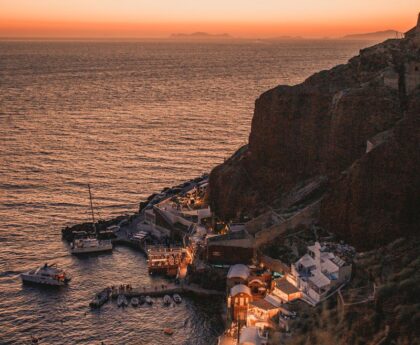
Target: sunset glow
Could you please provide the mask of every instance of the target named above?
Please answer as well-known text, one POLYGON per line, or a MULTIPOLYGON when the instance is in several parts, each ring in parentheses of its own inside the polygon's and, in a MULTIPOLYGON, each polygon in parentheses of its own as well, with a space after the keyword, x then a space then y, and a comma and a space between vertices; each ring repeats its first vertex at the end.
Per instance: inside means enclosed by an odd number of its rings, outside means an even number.
POLYGON ((166 37, 172 33, 202 31, 214 33, 228 33, 236 37, 271 37, 284 35, 309 37, 340 36, 351 33, 358 33, 394 29, 403 32, 414 26, 413 14, 419 11, 418 0, 385 1, 381 0, 361 1, 300 0, 294 1, 270 0, 258 2, 250 0, 212 1, 172 0, 141 1, 129 0, 121 1, 109 0, 73 1, 31 0, 11 1, 0 0, 0 37, 95 37, 99 38, 118 37, 166 37))

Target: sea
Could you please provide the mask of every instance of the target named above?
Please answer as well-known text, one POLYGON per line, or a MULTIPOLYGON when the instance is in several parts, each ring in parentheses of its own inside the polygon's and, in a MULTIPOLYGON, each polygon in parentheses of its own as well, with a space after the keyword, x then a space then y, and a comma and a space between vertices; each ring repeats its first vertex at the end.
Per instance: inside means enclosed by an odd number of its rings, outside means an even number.
POLYGON ((112 301, 94 312, 87 306, 95 292, 109 285, 128 284, 135 286, 149 286, 167 282, 164 277, 148 276, 144 255, 129 248, 117 246, 112 253, 81 258, 70 255, 68 244, 61 239, 61 228, 90 220, 87 183, 91 184, 96 218, 105 219, 136 212, 140 202, 152 193, 198 176, 221 163, 248 140, 255 99, 263 92, 280 84, 298 84, 315 72, 343 63, 371 43, 365 41, 319 40, 184 42, 167 40, 119 41, 68 41, 0 41, 0 344, 30 344, 31 336, 37 337, 40 344, 184 344, 199 345, 216 344, 218 335, 223 332, 223 300, 185 297, 180 305, 164 307, 158 298, 152 306, 120 309, 112 301), (55 263, 66 270, 73 278, 69 286, 61 289, 51 289, 22 285, 19 274, 47 262, 55 263), (163 328, 171 328, 175 331, 171 337, 163 333, 163 328))

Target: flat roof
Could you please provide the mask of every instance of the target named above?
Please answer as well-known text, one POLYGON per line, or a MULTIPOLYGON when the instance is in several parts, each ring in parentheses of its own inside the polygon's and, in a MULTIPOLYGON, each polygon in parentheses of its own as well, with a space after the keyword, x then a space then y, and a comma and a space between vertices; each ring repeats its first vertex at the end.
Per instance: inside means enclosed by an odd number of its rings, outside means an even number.
POLYGON ((300 290, 298 289, 285 278, 281 278, 281 279, 276 280, 276 287, 283 292, 287 294, 291 294, 299 292, 300 290))
POLYGON ((308 268, 316 265, 316 263, 314 259, 308 254, 306 254, 300 258, 297 262, 297 264, 301 264, 303 266, 308 268))
POLYGON ((278 307, 276 306, 264 299, 259 299, 261 300, 258 300, 250 302, 250 306, 253 306, 261 309, 268 310, 278 309, 278 307))
POLYGON ((314 276, 310 277, 309 280, 315 285, 319 288, 321 288, 330 284, 330 280, 321 272, 318 270, 317 269, 314 273, 314 276))

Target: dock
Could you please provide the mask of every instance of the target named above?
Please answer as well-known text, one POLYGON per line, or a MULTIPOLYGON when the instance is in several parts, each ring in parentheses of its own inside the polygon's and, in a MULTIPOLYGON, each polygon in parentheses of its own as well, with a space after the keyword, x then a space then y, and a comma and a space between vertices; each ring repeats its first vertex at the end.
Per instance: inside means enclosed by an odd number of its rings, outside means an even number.
MULTIPOLYGON (((133 288, 125 286, 123 288, 119 287, 112 288, 111 297, 116 298, 120 293, 128 298, 138 297, 142 296, 159 297, 166 295, 179 294, 190 294, 207 297, 214 296, 225 296, 225 292, 215 290, 211 290, 203 288, 195 284, 169 284, 158 285, 151 287, 139 287, 133 288)), ((99 294, 98 292, 95 296, 99 294)))

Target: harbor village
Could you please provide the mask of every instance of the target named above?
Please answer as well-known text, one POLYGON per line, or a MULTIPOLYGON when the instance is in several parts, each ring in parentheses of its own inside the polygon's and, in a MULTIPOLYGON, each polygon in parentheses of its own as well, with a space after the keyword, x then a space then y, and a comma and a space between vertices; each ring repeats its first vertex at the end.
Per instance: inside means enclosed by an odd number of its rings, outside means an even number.
MULTIPOLYGON (((354 248, 335 238, 331 233, 316 224, 320 198, 327 179, 321 176, 311 180, 283 197, 278 208, 273 208, 257 217, 240 216, 237 222, 223 223, 215 217, 207 200, 209 177, 205 175, 152 195, 141 205, 137 214, 108 221, 98 221, 94 227, 89 223, 63 229, 63 238, 72 243, 79 241, 109 242, 114 245, 126 245, 143 252, 147 259, 149 275, 166 275, 169 283, 156 286, 147 286, 110 285, 97 292, 90 303, 91 308, 99 308, 110 300, 117 299, 120 305, 151 303, 151 297, 163 297, 165 302, 172 298, 180 303, 181 295, 193 294, 201 298, 223 298, 225 331, 219 338, 219 344, 269 344, 288 339, 293 333, 295 324, 300 322, 320 304, 332 299, 346 306, 345 295, 351 288, 357 254, 354 248)), ((356 272, 365 286, 359 301, 367 304, 374 298, 375 288, 363 272, 356 272)), ((169 336, 173 330, 165 330, 169 336)), ((88 242, 87 247, 96 247, 88 242)))

